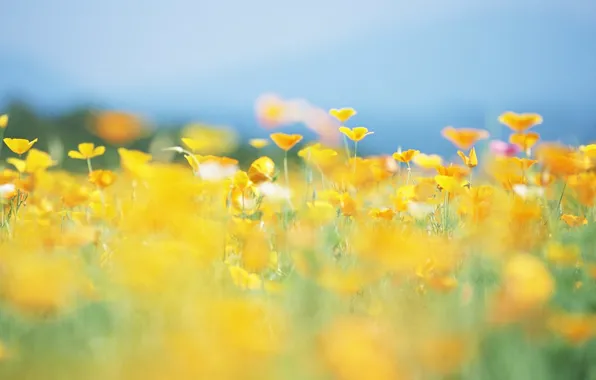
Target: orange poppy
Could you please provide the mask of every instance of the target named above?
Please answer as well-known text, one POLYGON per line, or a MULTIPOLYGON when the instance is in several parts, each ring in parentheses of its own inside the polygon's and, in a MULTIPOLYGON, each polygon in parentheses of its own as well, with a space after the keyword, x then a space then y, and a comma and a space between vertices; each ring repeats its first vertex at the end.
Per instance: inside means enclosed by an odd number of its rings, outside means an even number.
POLYGON ((487 139, 489 135, 488 131, 479 129, 469 128, 461 128, 447 127, 442 130, 442 134, 445 138, 451 142, 457 147, 465 150, 469 149, 478 141, 483 139, 487 139))

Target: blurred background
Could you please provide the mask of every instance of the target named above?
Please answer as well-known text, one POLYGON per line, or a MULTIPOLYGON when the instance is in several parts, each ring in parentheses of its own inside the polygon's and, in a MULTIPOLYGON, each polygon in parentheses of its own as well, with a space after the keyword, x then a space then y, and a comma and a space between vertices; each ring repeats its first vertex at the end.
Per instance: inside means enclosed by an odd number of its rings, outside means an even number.
MULTIPOLYGON (((255 114, 255 100, 264 93, 273 93, 285 98, 302 98, 323 109, 351 106, 359 111, 350 126, 364 125, 377 133, 362 143, 367 150, 390 153, 400 146, 441 153, 448 151, 450 145, 440 138, 439 131, 446 126, 488 128, 499 139, 498 115, 505 110, 542 113, 545 123, 537 129, 545 138, 573 143, 596 140, 596 1, 592 0, 351 0, 250 1, 226 0, 126 0, 81 1, 77 0, 23 0, 1 2, 3 18, 0 30, 0 112, 10 112, 11 122, 7 135, 42 138, 50 129, 61 135, 67 150, 85 137, 85 112, 96 109, 116 109, 139 113, 161 129, 176 128, 195 121, 233 126, 243 137, 266 136, 270 131, 260 127, 255 114)), ((289 129, 300 132, 304 128, 298 125, 289 129)))

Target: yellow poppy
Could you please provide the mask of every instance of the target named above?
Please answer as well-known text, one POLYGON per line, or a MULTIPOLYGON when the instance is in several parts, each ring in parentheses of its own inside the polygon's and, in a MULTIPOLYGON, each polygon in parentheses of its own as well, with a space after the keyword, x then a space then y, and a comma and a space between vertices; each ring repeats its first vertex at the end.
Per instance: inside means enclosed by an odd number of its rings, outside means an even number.
POLYGON ((478 141, 483 139, 487 139, 489 135, 488 131, 479 129, 469 128, 459 128, 447 127, 442 130, 442 134, 445 138, 451 142, 460 149, 469 149, 478 141))
POLYGON ((10 150, 19 155, 26 153, 38 140, 37 138, 30 141, 26 139, 14 138, 4 138, 4 141, 10 150))
POLYGON ((72 150, 68 152, 68 157, 75 159, 87 160, 95 157, 103 155, 105 152, 105 146, 99 146, 95 147, 94 143, 82 143, 78 145, 78 151, 72 150))
POLYGON ((509 142, 519 147, 521 151, 527 152, 537 143, 540 138, 539 134, 535 132, 529 132, 527 133, 514 133, 510 135, 509 142))
POLYGON ((462 151, 458 151, 457 153, 464 163, 464 164, 470 168, 474 168, 478 165, 478 161, 475 149, 473 146, 467 157, 462 151))
POLYGON ((340 122, 343 124, 344 123, 352 117, 358 113, 352 108, 343 108, 339 109, 330 109, 329 114, 335 118, 340 122))
POLYGON ((7 127, 9 119, 9 117, 7 114, 4 114, 0 115, 0 129, 4 129, 7 127))
POLYGON ((298 134, 272 133, 270 136, 274 143, 281 149, 285 151, 289 151, 291 149, 303 139, 303 136, 298 134))
POLYGON ((524 132, 528 129, 532 128, 533 126, 541 124, 543 120, 539 114, 533 113, 528 113, 518 114, 510 111, 502 114, 499 118, 500 122, 508 127, 512 130, 518 133, 524 132))
POLYGON ((93 170, 89 175, 89 182, 101 188, 105 188, 113 184, 116 179, 116 175, 112 171, 108 170, 93 170))
POLYGON ((258 184, 272 180, 275 172, 275 164, 273 160, 266 156, 264 156, 257 159, 253 162, 249 168, 248 173, 248 177, 253 183, 258 184))
POLYGON ((251 139, 249 140, 249 144, 255 148, 260 149, 266 147, 268 144, 269 146, 269 141, 266 139, 258 138, 254 138, 256 139, 251 139))
POLYGON ((408 164, 416 155, 420 153, 420 151, 412 149, 411 149, 404 151, 400 152, 396 152, 392 155, 394 159, 400 162, 408 164))
POLYGON ((429 155, 421 153, 414 156, 412 160, 416 165, 422 168, 427 169, 435 169, 440 166, 441 166, 442 162, 442 158, 437 155, 429 155))
POLYGON ((339 131, 349 138, 351 140, 355 142, 358 142, 365 138, 365 137, 369 135, 374 134, 374 132, 369 132, 369 130, 365 127, 356 127, 351 129, 344 126, 343 126, 339 128, 339 131))

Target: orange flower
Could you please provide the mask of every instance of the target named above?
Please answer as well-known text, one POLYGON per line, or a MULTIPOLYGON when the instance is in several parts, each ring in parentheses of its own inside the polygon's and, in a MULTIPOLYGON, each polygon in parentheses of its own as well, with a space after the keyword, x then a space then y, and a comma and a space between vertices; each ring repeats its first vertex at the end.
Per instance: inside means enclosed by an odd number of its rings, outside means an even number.
POLYGON ((538 160, 548 171, 548 172, 558 176, 566 176, 576 174, 584 170, 584 162, 570 149, 564 146, 556 144, 541 144, 536 151, 536 156, 538 160))
POLYGON ((393 158, 398 161, 404 163, 409 164, 409 163, 414 157, 415 156, 421 152, 413 149, 409 149, 409 150, 398 152, 393 153, 393 158))
POLYGON ((112 144, 118 145, 130 143, 143 135, 145 131, 145 128, 141 119, 137 116, 123 112, 109 111, 108 111, 97 114, 94 121, 93 132, 100 138, 112 144))
POLYGON ((303 136, 298 134, 273 133, 270 136, 274 143, 281 149, 285 151, 288 151, 294 147, 298 143, 303 139, 303 136))
POLYGON ((478 165, 478 161, 476 153, 475 148, 472 148, 470 151, 468 156, 464 155, 466 154, 461 151, 458 151, 457 153, 463 161, 466 166, 470 168, 474 168, 478 165))
POLYGON ((489 135, 488 131, 479 129, 469 128, 461 128, 457 129, 452 127, 447 127, 442 130, 442 134, 445 138, 451 142, 457 147, 461 149, 469 149, 478 141, 483 139, 487 139, 489 135))
POLYGON ((561 216, 561 218, 568 226, 573 227, 577 227, 579 226, 588 224, 587 218, 569 214, 565 214, 561 216))
POLYGON ((108 170, 93 170, 89 175, 89 182, 101 188, 105 188, 113 184, 116 178, 116 176, 112 171, 108 170))
POLYGON ((510 143, 518 146, 523 152, 527 152, 537 143, 540 138, 539 134, 535 132, 530 132, 526 133, 514 133, 510 135, 509 141, 510 143))
POLYGON ((385 208, 377 209, 379 208, 374 208, 369 211, 369 215, 373 217, 374 218, 386 220, 392 220, 395 214, 395 212, 390 208, 385 208))
POLYGON ((514 131, 520 133, 525 131, 533 126, 541 124, 543 120, 541 116, 537 114, 533 113, 529 113, 519 114, 512 112, 505 112, 499 117, 499 121, 514 131))

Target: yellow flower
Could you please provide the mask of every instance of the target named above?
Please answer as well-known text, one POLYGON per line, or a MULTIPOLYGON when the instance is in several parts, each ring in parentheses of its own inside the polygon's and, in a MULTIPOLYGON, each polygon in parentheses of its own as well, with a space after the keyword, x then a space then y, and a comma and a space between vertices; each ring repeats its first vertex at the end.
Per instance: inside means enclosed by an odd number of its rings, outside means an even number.
POLYGON ((5 138, 3 140, 10 150, 19 155, 26 153, 38 140, 37 138, 30 141, 26 139, 14 138, 5 138))
POLYGON ((344 123, 352 117, 358 113, 352 108, 342 108, 340 109, 330 109, 329 114, 335 118, 343 124, 344 123))
POLYGON ((460 149, 469 149, 479 140, 483 139, 487 139, 489 135, 488 131, 479 129, 469 128, 461 128, 457 129, 452 127, 447 127, 442 130, 442 134, 447 140, 451 141, 454 145, 460 149))
POLYGON ((367 136, 372 134, 375 132, 369 132, 369 130, 365 127, 356 127, 352 129, 343 126, 339 128, 339 131, 349 138, 351 140, 355 142, 361 141, 363 139, 367 136))
POLYGON ((539 134, 535 132, 529 132, 527 133, 514 133, 510 135, 509 142, 519 147, 523 152, 527 152, 537 143, 540 138, 539 134))
POLYGON ((462 160, 463 160, 464 164, 470 168, 474 168, 478 165, 478 161, 476 153, 474 146, 470 151, 468 156, 464 155, 466 154, 461 151, 456 152, 462 160))
POLYGON ((303 139, 303 136, 298 134, 273 133, 270 136, 274 143, 281 149, 285 151, 288 151, 294 147, 298 143, 303 139))
POLYGON ((95 157, 103 155, 105 152, 105 146, 99 146, 95 147, 94 143, 82 143, 78 145, 78 151, 72 150, 68 152, 68 157, 75 159, 87 160, 95 157))
POLYGON ((412 149, 411 149, 401 152, 397 152, 393 153, 393 158, 398 161, 400 162, 409 164, 409 163, 414 157, 420 153, 420 151, 412 149))
POLYGON ((374 218, 388 220, 392 220, 395 214, 395 212, 390 208, 380 208, 382 209, 376 208, 374 208, 369 211, 369 215, 373 217, 374 218))
POLYGON ((89 175, 89 182, 101 188, 105 188, 113 184, 116 179, 116 175, 112 171, 108 170, 93 170, 89 175))
POLYGON ((253 183, 258 184, 272 180, 275 172, 275 164, 272 159, 266 156, 263 156, 254 161, 249 168, 248 173, 248 177, 253 183))
POLYGON ((579 150, 587 156, 590 157, 596 158, 596 144, 591 144, 587 145, 583 145, 579 147, 579 150))
POLYGON ((7 114, 4 114, 0 115, 0 129, 4 129, 7 127, 9 119, 9 117, 7 114))
POLYGON ((508 127, 515 132, 520 133, 525 131, 536 125, 541 124, 543 120, 541 116, 537 114, 533 113, 529 113, 519 114, 512 112, 506 112, 499 117, 500 122, 508 127))
POLYGON ((256 139, 251 139, 249 140, 249 144, 255 148, 260 149, 266 147, 268 144, 269 146, 269 141, 266 139, 258 138, 254 138, 256 139))
POLYGON ((515 306, 525 308, 533 308, 542 305, 549 300, 553 293, 555 288, 555 283, 550 273, 542 261, 534 256, 527 254, 518 254, 510 259, 506 264, 503 275, 503 280, 508 298, 515 306))
POLYGON ((438 175, 434 177, 436 182, 441 188, 450 193, 455 193, 462 189, 462 182, 457 179, 457 178, 449 176, 442 175, 438 175))
POLYGON ((437 155, 429 155, 421 153, 413 156, 413 161, 416 165, 425 169, 435 169, 442 165, 442 158, 437 155))
POLYGON ((125 148, 119 148, 118 151, 121 161, 121 165, 123 169, 136 176, 142 177, 148 175, 149 167, 149 162, 152 158, 151 155, 141 151, 135 150, 129 150, 125 148))
POLYGON ((551 262, 558 265, 565 266, 573 266, 578 263, 579 260, 581 260, 581 252, 579 247, 575 245, 565 245, 558 243, 550 243, 547 248, 546 253, 546 258, 551 262))
POLYGON ((561 216, 561 218, 568 226, 573 227, 577 227, 579 226, 588 224, 587 218, 583 217, 569 214, 565 214, 561 216))
POLYGON ((56 164, 48 153, 35 149, 31 149, 28 154, 25 160, 14 158, 8 158, 6 161, 15 167, 19 173, 33 173, 44 170, 56 164))

